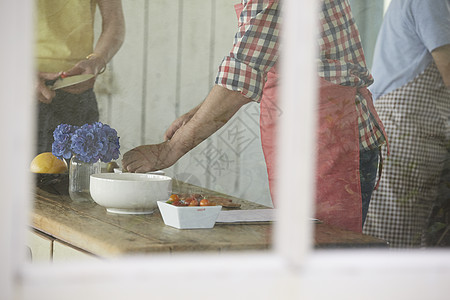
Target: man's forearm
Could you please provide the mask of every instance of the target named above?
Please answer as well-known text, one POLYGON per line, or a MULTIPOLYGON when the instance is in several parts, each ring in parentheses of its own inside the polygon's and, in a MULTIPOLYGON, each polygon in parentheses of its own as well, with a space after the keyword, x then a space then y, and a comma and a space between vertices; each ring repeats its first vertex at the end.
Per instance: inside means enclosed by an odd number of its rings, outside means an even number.
POLYGON ((170 142, 172 149, 177 152, 180 157, 197 146, 199 144, 214 133, 230 120, 233 115, 244 105, 252 101, 238 92, 232 91, 220 86, 214 86, 205 100, 198 108, 192 118, 174 134, 170 142))

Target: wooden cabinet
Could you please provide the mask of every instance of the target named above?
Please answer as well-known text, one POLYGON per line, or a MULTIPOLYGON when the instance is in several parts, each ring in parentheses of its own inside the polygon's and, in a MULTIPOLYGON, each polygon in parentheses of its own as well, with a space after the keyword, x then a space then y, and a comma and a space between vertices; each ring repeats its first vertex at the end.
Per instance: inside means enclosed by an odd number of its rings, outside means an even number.
POLYGON ((27 245, 31 252, 31 262, 52 262, 53 242, 53 238, 43 233, 33 229, 28 231, 28 243, 27 245))
POLYGON ((99 258, 87 252, 80 249, 74 247, 68 244, 58 240, 53 241, 53 262, 67 262, 77 260, 77 261, 84 260, 82 261, 91 260, 95 260, 99 258))
POLYGON ((87 252, 72 246, 57 239, 38 230, 31 228, 28 233, 27 247, 29 248, 31 261, 34 263, 42 263, 63 262, 98 259, 97 257, 87 252))

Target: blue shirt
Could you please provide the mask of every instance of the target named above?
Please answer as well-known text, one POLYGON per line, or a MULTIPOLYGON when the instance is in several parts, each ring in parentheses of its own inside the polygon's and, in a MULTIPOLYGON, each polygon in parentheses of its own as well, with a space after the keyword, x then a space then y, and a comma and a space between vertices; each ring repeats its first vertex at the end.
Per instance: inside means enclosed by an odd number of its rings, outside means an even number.
POLYGON ((393 0, 388 8, 379 33, 375 49, 372 72, 374 79, 374 84, 369 88, 373 95, 374 100, 406 84, 423 72, 432 61, 431 52, 435 49, 450 43, 450 0, 393 0))

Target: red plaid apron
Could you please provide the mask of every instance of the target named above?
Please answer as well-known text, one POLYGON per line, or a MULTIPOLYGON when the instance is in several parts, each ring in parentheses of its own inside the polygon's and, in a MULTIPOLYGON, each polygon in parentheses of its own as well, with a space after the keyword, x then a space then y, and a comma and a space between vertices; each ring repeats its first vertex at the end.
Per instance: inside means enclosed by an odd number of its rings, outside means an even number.
MULTIPOLYGON (((317 138, 316 193, 316 213, 315 217, 329 224, 357 232, 362 232, 362 207, 359 165, 359 158, 360 148, 357 115, 355 104, 355 97, 357 92, 361 93, 371 104, 371 95, 367 88, 358 89, 354 87, 350 87, 333 84, 320 78, 320 90, 318 110, 319 115, 318 120, 317 138)), ((276 94, 277 78, 276 69, 274 68, 268 73, 268 79, 265 85, 261 103, 261 113, 260 117, 261 139, 267 166, 270 189, 274 205, 276 205, 275 197, 276 181, 275 169, 276 155, 276 122, 280 112, 277 107, 277 99, 276 94)), ((381 124, 372 105, 368 106, 381 124)), ((292 199, 296 201, 301 199, 292 199)))
MULTIPOLYGON (((380 125, 381 123, 373 106, 371 95, 367 88, 360 88, 338 85, 320 78, 320 94, 318 108, 319 119, 317 132, 318 142, 316 180, 316 217, 326 223, 357 232, 362 232, 362 205, 359 169, 360 135, 358 129, 358 115, 355 102, 357 92, 361 94, 367 101, 370 110, 380 125)), ((275 169, 276 159, 276 126, 278 117, 282 113, 277 106, 277 96, 278 76, 276 64, 268 73, 261 100, 260 113, 260 120, 261 140, 267 167, 270 189, 274 205, 276 205, 275 197, 276 181, 275 169)), ((243 7, 242 3, 235 6, 237 17, 241 14, 243 7)), ((302 199, 291 199, 296 202, 302 199)))

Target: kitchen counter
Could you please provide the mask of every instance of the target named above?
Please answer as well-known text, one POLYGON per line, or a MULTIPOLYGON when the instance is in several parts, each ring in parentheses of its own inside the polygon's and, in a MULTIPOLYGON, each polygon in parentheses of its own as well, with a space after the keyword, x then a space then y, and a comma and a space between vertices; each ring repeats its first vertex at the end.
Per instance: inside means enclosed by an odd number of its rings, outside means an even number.
MULTIPOLYGON (((126 215, 109 213, 102 207, 93 202, 75 202, 71 201, 65 190, 47 186, 43 188, 36 188, 35 195, 34 207, 31 213, 31 227, 36 231, 84 252, 97 256, 106 258, 132 254, 139 254, 164 252, 169 253, 191 251, 213 251, 218 252, 244 250, 267 250, 271 248, 272 242, 272 222, 267 222, 234 224, 218 223, 211 229, 180 230, 165 225, 158 210, 149 215, 126 215)), ((386 243, 373 237, 344 230, 318 222, 315 226, 315 248, 370 247, 387 247, 386 243)), ((208 195, 224 196, 242 205, 240 209, 257 209, 266 207, 255 203, 231 197, 184 183, 178 183, 173 181, 173 192, 200 191, 208 195)))

